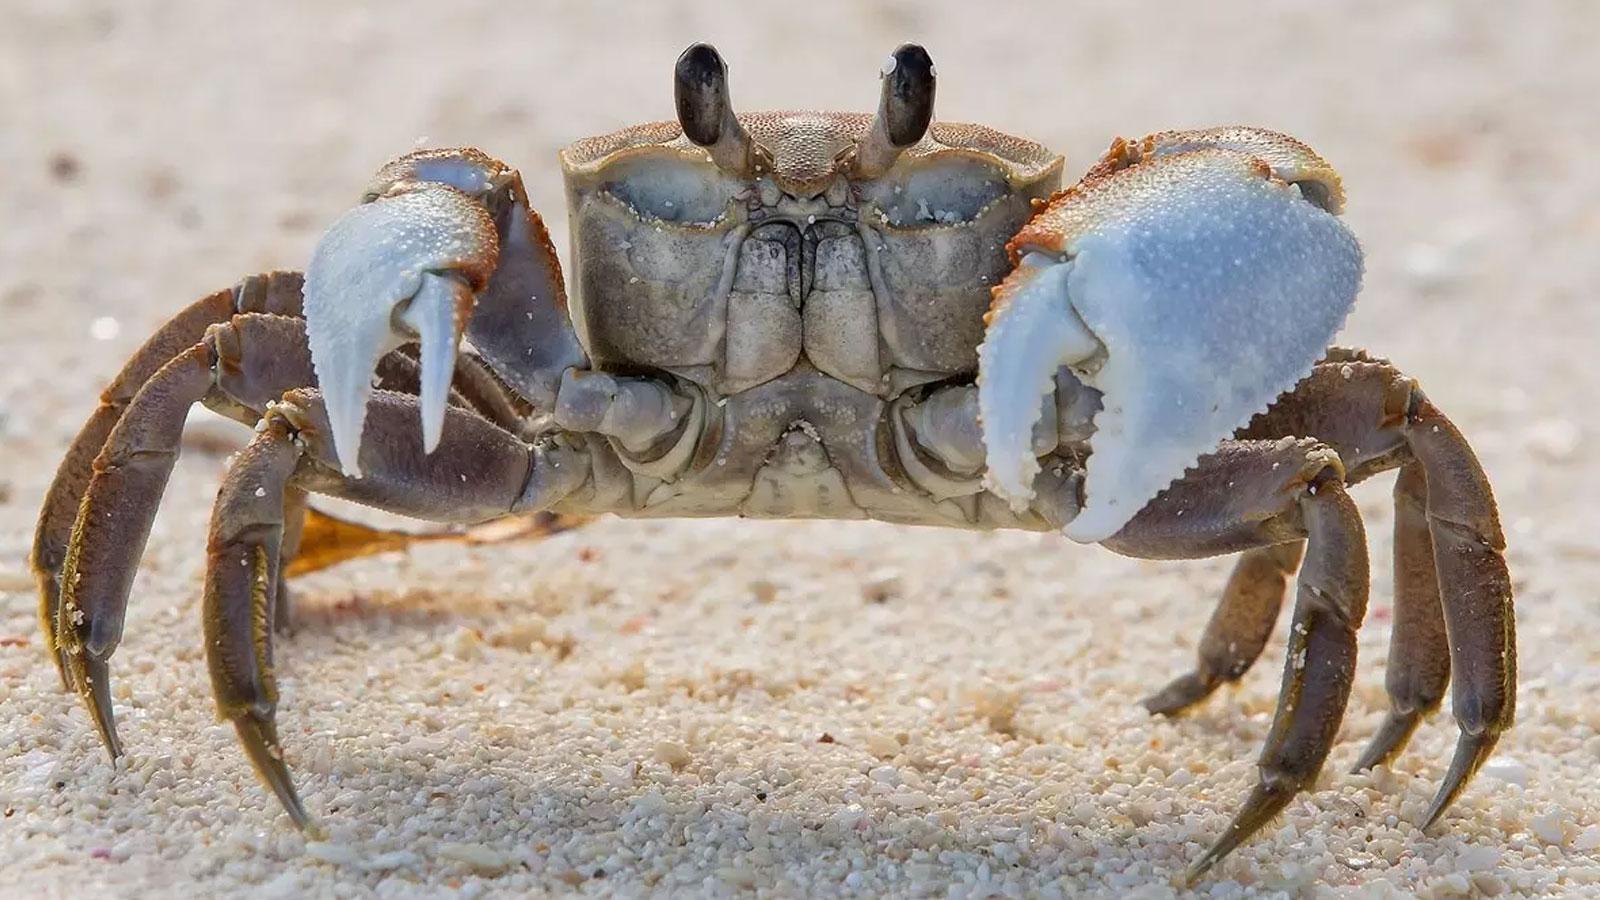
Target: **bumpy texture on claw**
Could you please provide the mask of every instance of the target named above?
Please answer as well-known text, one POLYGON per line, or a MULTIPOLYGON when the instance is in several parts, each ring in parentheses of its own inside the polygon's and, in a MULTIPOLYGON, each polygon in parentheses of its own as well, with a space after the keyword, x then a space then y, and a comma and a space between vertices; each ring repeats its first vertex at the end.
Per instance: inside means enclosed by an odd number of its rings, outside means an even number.
POLYGON ((1136 144, 1119 141, 1082 182, 1056 195, 1008 247, 1019 267, 996 291, 988 332, 980 352, 980 405, 983 411, 989 487, 1018 505, 1027 503, 1038 464, 1026 440, 1042 395, 1062 364, 1104 395, 1087 464, 1085 511, 1065 529, 1072 539, 1093 543, 1111 537, 1162 489, 1311 370, 1343 323, 1359 289, 1363 261, 1354 237, 1334 215, 1343 197, 1332 170, 1309 149, 1287 137, 1248 128, 1154 135, 1136 144), (1083 355, 1085 328, 1102 352, 1083 355))
POLYGON ((374 370, 380 358, 403 343, 421 337, 421 410, 425 450, 438 445, 459 338, 465 329, 475 295, 485 287, 497 263, 498 241, 494 223, 482 205, 455 187, 434 183, 406 183, 390 194, 353 209, 340 218, 319 243, 306 273, 304 303, 309 342, 319 384, 324 391, 335 444, 344 474, 359 477, 358 454, 374 370))

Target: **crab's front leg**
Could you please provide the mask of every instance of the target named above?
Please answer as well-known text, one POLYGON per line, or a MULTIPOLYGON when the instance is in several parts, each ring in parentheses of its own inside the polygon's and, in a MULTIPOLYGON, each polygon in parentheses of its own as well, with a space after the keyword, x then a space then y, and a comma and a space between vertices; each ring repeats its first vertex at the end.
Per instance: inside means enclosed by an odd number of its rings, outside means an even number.
POLYGON ((587 361, 570 323, 560 270, 543 222, 528 204, 519 173, 474 149, 417 152, 393 161, 378 172, 360 204, 339 219, 318 244, 305 276, 304 311, 317 380, 324 393, 339 459, 346 474, 358 475, 362 428, 377 360, 394 348, 414 340, 420 343, 420 403, 423 443, 429 451, 438 445, 458 343, 467 335, 490 366, 537 409, 551 409, 562 373, 587 361))
POLYGON ((690 401, 659 382, 588 372, 586 357, 569 318, 559 265, 542 221, 528 204, 519 173, 474 149, 425 151, 402 157, 381 169, 360 204, 337 221, 318 245, 306 275, 304 308, 310 345, 339 463, 346 475, 359 476, 362 429, 377 360, 394 347, 414 340, 420 342, 420 409, 424 450, 438 447, 458 344, 465 335, 483 359, 520 397, 562 429, 605 435, 630 450, 648 447, 676 429, 690 401))
POLYGON ((267 411, 251 444, 237 456, 219 491, 211 522, 203 613, 207 657, 220 717, 233 723, 253 766, 300 828, 313 824, 293 786, 276 731, 277 690, 273 672, 274 617, 279 613, 280 570, 287 525, 285 510, 299 491, 342 497, 384 510, 438 522, 476 523, 512 514, 544 510, 585 490, 591 475, 590 457, 581 440, 558 434, 531 443, 456 405, 446 410, 437 453, 422 453, 417 436, 418 397, 384 391, 372 395, 359 462, 366 475, 358 480, 344 477, 332 443, 330 421, 318 390, 295 390, 267 411))

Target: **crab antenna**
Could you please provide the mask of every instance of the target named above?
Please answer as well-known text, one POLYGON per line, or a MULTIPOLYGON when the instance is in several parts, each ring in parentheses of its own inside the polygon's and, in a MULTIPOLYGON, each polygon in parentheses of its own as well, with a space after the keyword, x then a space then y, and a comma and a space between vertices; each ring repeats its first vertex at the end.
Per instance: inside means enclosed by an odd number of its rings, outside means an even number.
POLYGON ((936 82, 934 65, 927 51, 918 44, 903 44, 887 59, 881 71, 882 88, 880 106, 867 133, 858 144, 853 165, 856 173, 865 177, 879 176, 891 167, 899 154, 922 139, 932 119, 936 82))
POLYGON ((697 43, 686 49, 678 59, 675 68, 675 98, 679 123, 689 140, 707 150, 718 167, 729 172, 746 175, 761 171, 770 154, 751 138, 735 116, 729 97, 727 67, 719 53, 707 43, 697 43))

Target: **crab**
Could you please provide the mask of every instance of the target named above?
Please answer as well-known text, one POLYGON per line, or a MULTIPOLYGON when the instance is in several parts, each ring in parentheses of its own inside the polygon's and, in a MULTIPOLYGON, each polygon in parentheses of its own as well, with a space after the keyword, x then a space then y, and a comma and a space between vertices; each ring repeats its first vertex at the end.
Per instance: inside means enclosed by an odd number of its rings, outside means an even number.
POLYGON ((67 452, 44 503, 33 553, 47 643, 66 685, 80 694, 112 758, 119 754, 107 665, 121 637, 129 588, 178 450, 187 411, 199 402, 256 429, 227 470, 212 515, 203 600, 204 642, 220 718, 231 722, 258 775, 301 829, 316 828, 293 784, 275 726, 274 623, 286 618, 285 572, 300 546, 309 494, 330 495, 432 522, 474 523, 527 514, 853 518, 965 528, 1052 531, 1129 556, 1178 560, 1239 553, 1192 669, 1145 701, 1152 713, 1175 716, 1246 673, 1266 644, 1291 579, 1299 572, 1283 687, 1252 792, 1191 874, 1203 874, 1312 784, 1334 744, 1351 687, 1370 578, 1363 524, 1346 486, 1395 468, 1394 626, 1386 678, 1391 711, 1355 767, 1388 763, 1453 684, 1459 744, 1423 826, 1434 823, 1468 783, 1514 718, 1515 648, 1512 596, 1492 489, 1465 438, 1413 381, 1384 359, 1332 345, 1361 287, 1362 251, 1340 218, 1345 193, 1332 166, 1295 138, 1251 127, 1172 131, 1115 143, 1077 184, 1058 191, 1064 160, 1038 144, 977 125, 934 122, 935 69, 923 48, 904 44, 884 63, 876 113, 734 112, 724 60, 704 43, 688 48, 675 64, 676 119, 578 141, 561 152, 572 234, 570 299, 549 235, 514 169, 475 149, 413 151, 380 168, 361 200, 319 240, 306 271, 258 274, 196 302, 165 324, 128 362, 67 452))

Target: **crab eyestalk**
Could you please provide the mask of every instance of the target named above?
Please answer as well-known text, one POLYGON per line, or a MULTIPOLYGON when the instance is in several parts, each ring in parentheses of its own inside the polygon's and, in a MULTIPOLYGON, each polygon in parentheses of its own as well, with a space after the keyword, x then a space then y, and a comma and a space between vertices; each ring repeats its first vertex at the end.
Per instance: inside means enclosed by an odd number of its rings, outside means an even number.
POLYGON ((867 178, 880 176, 890 168, 901 153, 921 140, 931 123, 936 89, 936 73, 930 56, 924 48, 915 44, 903 44, 886 60, 880 74, 882 83, 880 105, 868 131, 855 149, 853 168, 857 175, 867 178))
POLYGON ((698 43, 686 48, 675 65, 675 100, 679 123, 689 140, 707 150, 718 167, 732 174, 748 176, 770 168, 772 157, 768 150, 755 142, 739 122, 731 104, 726 63, 710 44, 698 43))

